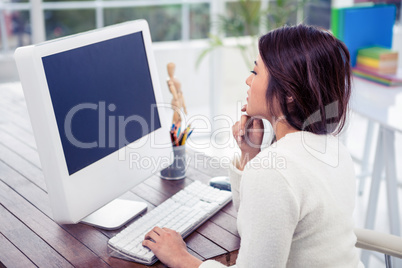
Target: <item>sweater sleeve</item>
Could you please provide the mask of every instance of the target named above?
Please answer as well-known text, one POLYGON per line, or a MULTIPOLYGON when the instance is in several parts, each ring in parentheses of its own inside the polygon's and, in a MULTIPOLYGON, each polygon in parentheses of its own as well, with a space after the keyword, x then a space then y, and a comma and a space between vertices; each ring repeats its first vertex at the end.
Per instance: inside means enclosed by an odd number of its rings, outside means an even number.
POLYGON ((239 159, 239 158, 235 156, 232 161, 232 162, 229 166, 229 175, 231 186, 232 198, 234 205, 237 211, 239 208, 240 200, 240 196, 239 191, 242 174, 243 173, 242 171, 238 169, 239 159))
MULTIPOLYGON (((230 176, 231 187, 233 202, 236 208, 236 210, 238 210, 240 201, 239 196, 240 180, 241 182, 242 171, 238 169, 239 158, 235 156, 229 166, 229 178, 230 176)), ((226 268, 228 267, 216 261, 212 260, 207 260, 202 263, 199 267, 200 268, 226 268)), ((230 267, 234 268, 237 266, 231 266, 230 267)))
MULTIPOLYGON (((266 170, 262 172, 253 170, 248 170, 243 174, 241 189, 241 204, 239 209, 238 224, 241 229, 241 244, 238 257, 236 263, 236 268, 263 267, 286 267, 292 241, 294 231, 297 224, 300 212, 299 205, 291 188, 285 179, 279 172, 272 170, 266 170)), ((231 180, 235 179, 235 187, 240 185, 240 181, 242 172, 236 169, 236 162, 234 161, 229 174, 232 174, 231 180)), ((198 268, 223 268, 227 266, 215 261, 209 260, 202 263, 198 268)), ((239 187, 237 187, 237 195, 239 198, 239 187)))
POLYGON ((297 225, 300 213, 299 205, 293 192, 290 186, 286 180, 277 170, 268 169, 250 170, 244 171, 241 187, 241 202, 238 217, 238 222, 239 232, 241 236, 241 243, 239 253, 236 264, 238 268, 261 267, 285 267, 288 259, 294 231, 297 225))

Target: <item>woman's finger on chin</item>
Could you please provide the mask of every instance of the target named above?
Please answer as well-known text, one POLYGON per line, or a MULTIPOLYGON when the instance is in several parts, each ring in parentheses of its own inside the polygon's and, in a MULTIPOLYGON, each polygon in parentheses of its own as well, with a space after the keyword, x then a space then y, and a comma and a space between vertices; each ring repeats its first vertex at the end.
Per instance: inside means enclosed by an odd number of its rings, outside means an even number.
POLYGON ((241 111, 244 112, 247 110, 247 104, 246 104, 241 107, 241 111))

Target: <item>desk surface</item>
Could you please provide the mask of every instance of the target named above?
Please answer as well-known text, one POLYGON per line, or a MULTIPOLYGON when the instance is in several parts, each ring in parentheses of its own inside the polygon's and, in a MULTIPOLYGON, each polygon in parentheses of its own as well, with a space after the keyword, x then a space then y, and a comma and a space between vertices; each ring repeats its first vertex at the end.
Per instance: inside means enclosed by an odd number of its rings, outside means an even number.
MULTIPOLYGON (((83 224, 61 225, 54 222, 51 218, 51 209, 31 127, 21 87, 18 83, 0 85, 0 262, 7 267, 31 267, 35 265, 41 267, 145 267, 141 265, 109 256, 107 252, 107 240, 121 230, 111 231, 103 230, 83 224)), ((225 208, 185 239, 190 253, 203 260, 212 258, 229 265, 235 262, 240 243, 236 225, 236 212, 231 202, 225 208)), ((183 188, 194 180, 199 180, 207 183, 212 176, 226 175, 227 171, 222 168, 210 168, 200 165, 195 166, 195 161, 192 161, 187 172, 187 178, 181 181, 165 181, 156 176, 152 176, 125 194, 124 198, 147 202, 149 211, 183 188)), ((202 154, 189 151, 188 156, 199 161, 202 157, 206 164, 210 158, 202 154)), ((166 267, 158 262, 153 267, 166 267)))
POLYGON ((395 131, 402 132, 402 121, 401 117, 402 113, 402 86, 396 87, 390 87, 379 84, 357 77, 353 77, 351 104, 351 108, 356 112, 366 117, 379 123, 384 127, 390 128, 395 131))

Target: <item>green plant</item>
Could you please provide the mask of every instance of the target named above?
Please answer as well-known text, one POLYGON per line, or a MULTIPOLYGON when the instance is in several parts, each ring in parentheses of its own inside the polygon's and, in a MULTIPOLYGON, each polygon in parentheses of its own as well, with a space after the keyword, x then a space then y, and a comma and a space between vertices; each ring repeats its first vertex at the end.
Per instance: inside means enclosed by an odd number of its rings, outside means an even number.
POLYGON ((219 16, 213 26, 215 26, 218 34, 209 34, 209 47, 202 51, 197 60, 196 64, 197 68, 205 56, 216 48, 225 46, 223 37, 232 37, 235 41, 234 47, 239 50, 246 65, 251 69, 257 54, 257 43, 258 37, 268 31, 284 25, 288 22, 291 15, 295 15, 298 9, 304 6, 306 0, 277 0, 269 1, 268 8, 262 8, 262 0, 239 0, 238 2, 227 2, 227 14, 219 16))

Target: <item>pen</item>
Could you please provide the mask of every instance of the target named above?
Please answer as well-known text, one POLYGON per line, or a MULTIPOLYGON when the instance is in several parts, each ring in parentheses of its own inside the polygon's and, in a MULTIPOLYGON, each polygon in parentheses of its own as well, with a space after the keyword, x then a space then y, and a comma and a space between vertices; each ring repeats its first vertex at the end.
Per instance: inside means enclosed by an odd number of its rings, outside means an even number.
POLYGON ((184 144, 189 138, 194 129, 192 129, 188 134, 186 137, 185 142, 184 140, 184 144))
POLYGON ((187 136, 187 140, 189 138, 194 129, 192 129, 187 136))
POLYGON ((182 145, 182 140, 185 133, 186 132, 182 132, 178 139, 178 144, 181 145, 182 145))
POLYGON ((174 143, 174 135, 173 131, 170 131, 170 134, 172 143, 174 143))
POLYGON ((181 125, 179 121, 177 124, 174 124, 173 122, 172 127, 170 133, 172 144, 174 146, 178 146, 185 145, 186 142, 189 137, 193 131, 194 130, 193 128, 190 132, 191 124, 189 124, 182 132, 181 129, 181 125))

